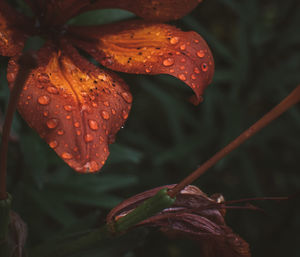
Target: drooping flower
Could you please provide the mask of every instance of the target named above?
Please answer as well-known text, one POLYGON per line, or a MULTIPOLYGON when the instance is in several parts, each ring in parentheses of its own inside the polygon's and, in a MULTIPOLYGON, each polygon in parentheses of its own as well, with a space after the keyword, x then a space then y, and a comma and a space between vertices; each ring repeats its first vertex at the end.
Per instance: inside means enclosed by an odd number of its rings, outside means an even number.
MULTIPOLYGON (((175 203, 171 206, 135 225, 136 227, 147 226, 156 227, 171 236, 181 236, 190 238, 196 241, 199 246, 199 256, 210 257, 210 256, 227 257, 251 257, 248 243, 232 231, 230 227, 225 224, 225 206, 223 206, 224 199, 222 195, 217 195, 209 197, 198 188, 190 185, 186 187, 177 195, 175 203)), ((125 216, 146 200, 154 196, 157 192, 163 188, 171 188, 175 185, 170 185, 152 189, 131 197, 127 199, 111 210, 107 217, 107 223, 112 224, 125 216)))
POLYGON ((170 74, 185 82, 194 92, 193 103, 199 103, 204 89, 211 82, 214 71, 214 64, 211 52, 203 38, 195 32, 184 32, 175 27, 157 22, 178 19, 193 9, 200 0, 162 0, 158 1, 138 0, 107 0, 102 1, 78 0, 26 0, 34 14, 34 18, 25 17, 16 11, 4 0, 0 4, 0 54, 11 57, 8 67, 7 78, 11 89, 19 69, 18 60, 27 37, 37 35, 46 39, 46 43, 37 53, 38 67, 33 70, 24 84, 18 107, 19 112, 27 122, 56 152, 65 162, 78 172, 96 172, 103 166, 109 154, 108 145, 114 141, 115 135, 128 117, 132 101, 132 96, 126 83, 113 72, 97 67, 79 54, 77 48, 89 54, 102 65, 112 70, 140 74, 170 74), (101 8, 122 8, 130 11, 144 19, 139 19, 98 26, 69 26, 65 23, 71 18, 86 11, 101 8))

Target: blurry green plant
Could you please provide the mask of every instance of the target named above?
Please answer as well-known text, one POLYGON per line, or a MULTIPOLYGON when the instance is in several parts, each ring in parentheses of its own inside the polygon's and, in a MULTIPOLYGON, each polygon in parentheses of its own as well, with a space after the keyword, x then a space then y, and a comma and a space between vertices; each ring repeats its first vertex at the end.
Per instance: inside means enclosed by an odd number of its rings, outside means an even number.
MULTIPOLYGON (((149 188, 178 181, 242 131, 291 91, 300 81, 300 36, 298 32, 300 25, 300 6, 298 0, 278 1, 257 1, 212 0, 205 2, 182 20, 174 23, 183 28, 197 31, 207 40, 214 53, 217 67, 213 83, 207 91, 204 102, 198 109, 183 101, 188 92, 179 86, 180 82, 168 76, 160 75, 153 77, 125 75, 129 85, 138 84, 142 87, 130 87, 135 99, 131 114, 124 129, 119 132, 117 143, 110 148, 111 154, 102 173, 91 176, 76 174, 61 161, 36 134, 29 129, 19 116, 14 119, 12 134, 13 140, 9 149, 8 176, 8 188, 14 198, 13 209, 19 213, 30 228, 29 233, 28 248, 58 235, 76 234, 98 225, 99 220, 103 220, 106 212, 127 197, 149 188)), ((233 154, 225 158, 198 182, 198 186, 208 193, 220 191, 230 200, 251 196, 286 195, 299 191, 300 183, 298 158, 300 151, 300 111, 298 106, 263 131, 233 154)), ((300 210, 296 199, 277 205, 265 203, 259 205, 271 215, 267 217, 251 213, 229 212, 229 224, 250 243, 253 256, 298 256, 297 237, 300 226, 299 220, 300 210)), ((186 240, 170 240, 156 231, 148 234, 141 230, 123 236, 112 245, 93 249, 84 256, 171 256, 195 256, 197 246, 186 240)), ((94 22, 107 23, 132 16, 119 10, 101 11, 101 22, 97 12, 89 14, 91 21, 85 20, 89 25, 94 22)), ((6 77, 7 57, 0 57, 0 103, 2 111, 7 106, 8 92, 6 77)), ((73 19, 74 24, 83 22, 73 19)))

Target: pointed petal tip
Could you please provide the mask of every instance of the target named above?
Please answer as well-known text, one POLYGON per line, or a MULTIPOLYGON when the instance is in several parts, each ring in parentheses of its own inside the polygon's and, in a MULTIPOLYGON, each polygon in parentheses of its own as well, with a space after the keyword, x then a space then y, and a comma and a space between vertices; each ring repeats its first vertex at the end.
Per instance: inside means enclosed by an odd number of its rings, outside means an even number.
POLYGON ((205 88, 211 83, 214 72, 214 63, 213 56, 205 40, 198 34, 192 31, 188 32, 184 32, 173 26, 136 20, 131 21, 122 22, 106 26, 86 28, 81 28, 77 27, 71 30, 72 33, 80 35, 89 40, 92 44, 85 41, 79 41, 74 38, 69 38, 74 44, 88 52, 103 65, 113 70, 130 73, 141 74, 168 74, 176 77, 190 87, 194 92, 196 97, 192 98, 193 104, 198 104, 203 100, 202 95, 205 88))

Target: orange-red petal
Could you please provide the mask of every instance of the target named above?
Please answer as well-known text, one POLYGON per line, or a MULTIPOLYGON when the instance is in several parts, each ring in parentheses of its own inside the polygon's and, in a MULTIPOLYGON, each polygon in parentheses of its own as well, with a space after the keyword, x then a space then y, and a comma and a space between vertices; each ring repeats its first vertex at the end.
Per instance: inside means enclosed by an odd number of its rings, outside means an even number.
MULTIPOLYGON (((48 45, 40 50, 38 54, 38 63, 39 67, 33 70, 25 83, 19 102, 18 109, 20 113, 30 126, 36 130, 66 163, 79 172, 96 172, 101 168, 109 155, 108 144, 113 142, 115 135, 127 118, 130 110, 132 98, 124 81, 114 74, 106 72, 98 68, 80 56, 74 48, 65 46, 62 51, 54 49, 48 45)), ((7 77, 12 87, 18 68, 15 58, 9 64, 7 77)))
POLYGON ((211 83, 214 72, 214 62, 212 54, 204 39, 200 35, 195 32, 184 32, 170 25, 136 21, 130 21, 110 25, 91 27, 75 27, 70 29, 74 37, 69 39, 76 45, 89 53, 98 61, 103 65, 111 69, 128 73, 149 74, 169 74, 178 78, 192 88, 197 97, 193 100, 195 104, 201 102, 203 91, 209 83, 211 83))
POLYGON ((17 25, 23 21, 24 17, 17 13, 3 0, 0 3, 0 55, 7 56, 13 56, 17 54, 22 51, 24 45, 25 39, 25 35, 19 30, 17 25))
POLYGON ((80 11, 86 10, 90 10, 108 8, 115 8, 124 9, 134 13, 138 16, 143 18, 147 20, 162 21, 176 20, 182 17, 194 9, 202 0, 161 0, 157 1, 141 0, 111 0, 107 1, 97 0, 80 11))

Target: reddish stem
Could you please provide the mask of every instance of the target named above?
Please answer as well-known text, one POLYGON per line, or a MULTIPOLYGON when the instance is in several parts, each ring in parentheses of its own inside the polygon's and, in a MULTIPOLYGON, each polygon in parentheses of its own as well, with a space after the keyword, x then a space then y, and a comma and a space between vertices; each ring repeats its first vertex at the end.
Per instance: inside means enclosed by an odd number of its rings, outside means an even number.
POLYGON ((245 141, 255 134, 287 110, 294 105, 300 101, 300 85, 298 85, 293 91, 276 106, 250 127, 241 134, 234 140, 213 156, 192 173, 171 189, 170 189, 168 193, 170 197, 174 197, 185 187, 193 182, 221 159, 239 146, 245 141))
POLYGON ((11 126, 12 124, 14 113, 16 109, 20 94, 23 88, 24 83, 26 80, 30 72, 36 65, 35 59, 32 54, 26 53, 21 56, 19 60, 19 70, 14 83, 14 86, 11 92, 7 109, 4 123, 3 127, 2 138, 0 149, 0 200, 3 200, 7 198, 6 185, 6 178, 7 156, 8 146, 11 126))

